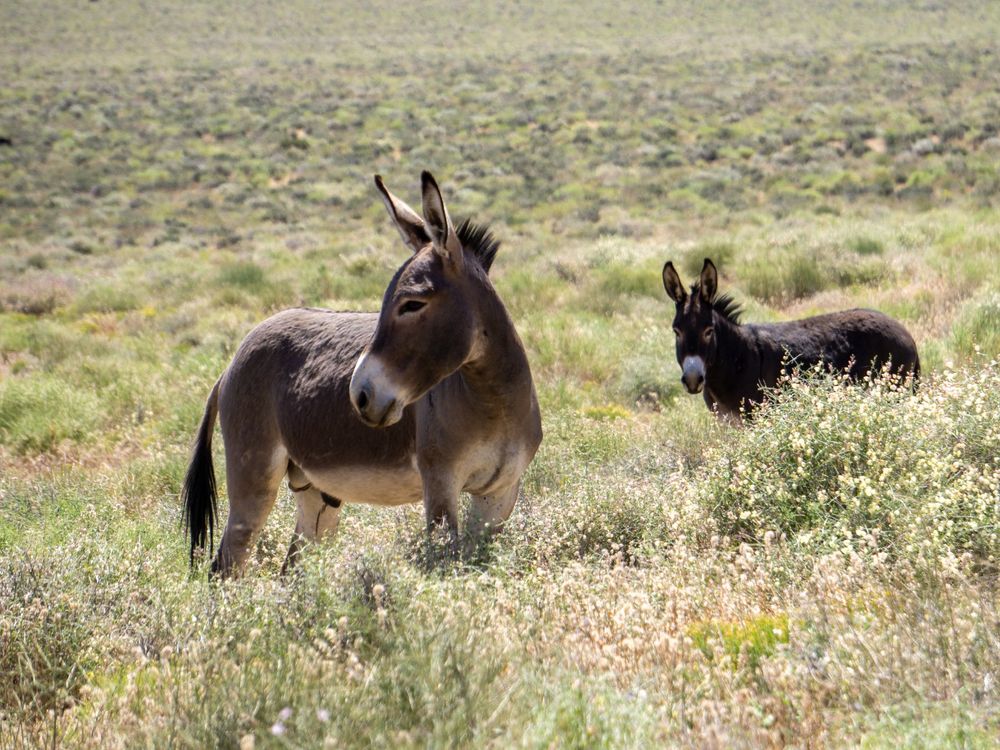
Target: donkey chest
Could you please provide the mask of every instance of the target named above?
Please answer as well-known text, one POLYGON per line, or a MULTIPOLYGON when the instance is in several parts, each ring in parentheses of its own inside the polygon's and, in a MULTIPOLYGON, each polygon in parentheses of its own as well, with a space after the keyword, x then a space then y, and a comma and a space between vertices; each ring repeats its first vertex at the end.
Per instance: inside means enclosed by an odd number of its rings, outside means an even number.
POLYGON ((463 457, 461 469, 466 477, 463 490, 477 495, 489 494, 502 488, 508 487, 520 478, 532 457, 531 451, 520 441, 509 439, 502 439, 494 441, 484 442, 471 447, 463 457))

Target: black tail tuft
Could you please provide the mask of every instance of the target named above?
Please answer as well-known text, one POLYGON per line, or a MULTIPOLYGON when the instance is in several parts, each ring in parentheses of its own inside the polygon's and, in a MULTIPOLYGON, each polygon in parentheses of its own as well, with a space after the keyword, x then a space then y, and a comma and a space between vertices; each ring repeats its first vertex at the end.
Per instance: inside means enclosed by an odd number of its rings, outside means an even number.
POLYGON ((217 402, 218 382, 209 397, 192 453, 192 458, 183 484, 181 496, 183 507, 183 523, 190 538, 190 563, 193 567, 196 550, 207 548, 211 550, 214 546, 214 531, 217 515, 217 490, 211 448, 212 433, 217 412, 217 402))

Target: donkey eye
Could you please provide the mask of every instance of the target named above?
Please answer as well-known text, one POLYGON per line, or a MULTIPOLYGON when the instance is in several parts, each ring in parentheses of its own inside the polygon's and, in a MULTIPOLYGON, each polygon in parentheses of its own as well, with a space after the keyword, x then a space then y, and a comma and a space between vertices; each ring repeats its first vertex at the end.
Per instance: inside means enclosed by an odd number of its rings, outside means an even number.
POLYGON ((398 310, 398 315, 404 315, 416 312, 426 306, 426 302, 419 300, 408 300, 401 305, 398 310))
POLYGON ((680 337, 682 332, 681 331, 678 327, 673 327, 673 331, 675 335, 675 336, 680 337))
POLYGON ((703 329, 703 338, 707 341, 711 339, 714 334, 714 327, 710 326, 703 329))

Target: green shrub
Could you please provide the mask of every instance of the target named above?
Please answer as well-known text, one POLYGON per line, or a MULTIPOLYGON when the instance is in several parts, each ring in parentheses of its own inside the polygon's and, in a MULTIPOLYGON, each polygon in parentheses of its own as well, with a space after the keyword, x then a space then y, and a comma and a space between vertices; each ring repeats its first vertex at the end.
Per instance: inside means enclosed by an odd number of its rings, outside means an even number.
POLYGON ((684 253, 681 268, 692 281, 697 278, 703 267, 705 257, 711 259, 718 268, 726 268, 736 257, 736 246, 729 242, 720 241, 701 244, 689 250, 684 253))
POLYGON ((218 282, 223 285, 236 287, 245 291, 257 293, 262 291, 266 288, 268 283, 263 268, 251 261, 239 261, 224 266, 218 274, 218 282))
POLYGON ((66 361, 74 361, 77 357, 89 354, 103 354, 109 350, 108 343, 95 337, 81 336, 74 326, 50 319, 36 319, 25 316, 5 316, 0 327, 0 351, 7 353, 26 353, 37 359, 44 369, 50 369, 66 361))
POLYGON ((634 356, 623 363, 618 387, 622 397, 629 405, 637 404, 648 407, 658 407, 681 393, 680 381, 674 369, 675 356, 671 352, 658 357, 655 353, 634 356))
POLYGON ((117 285, 105 284, 92 287, 81 293, 73 306, 76 313, 83 314, 94 312, 122 312, 132 310, 140 306, 140 297, 135 290, 117 285))
POLYGON ((24 452, 49 451, 65 440, 82 442, 94 437, 101 422, 102 408, 100 399, 88 389, 77 389, 58 377, 42 374, 0 381, 0 443, 24 452))
POLYGON ((708 659, 715 655, 715 647, 717 643, 722 652, 730 658, 732 667, 736 669, 740 659, 745 658, 749 669, 756 669, 762 657, 769 656, 774 653, 778 644, 787 644, 789 640, 789 624, 787 615, 773 616, 764 615, 741 622, 698 622, 688 628, 688 634, 708 659))
POLYGON ((953 327, 952 335, 954 351, 965 357, 970 357, 977 351, 987 358, 995 358, 1000 356, 1000 292, 990 292, 975 299, 964 306, 953 327))
POLYGON ((866 256, 871 255, 881 255, 884 251, 884 244, 879 240, 874 238, 863 236, 858 236, 849 241, 848 247, 855 252, 860 255, 866 256))
POLYGON ((815 254, 807 250, 791 249, 777 257, 761 258, 745 264, 739 275, 744 281, 747 292, 751 295, 765 300, 773 304, 780 304, 811 295, 826 288, 828 284, 820 261, 815 254))
POLYGON ((643 296, 660 299, 664 293, 659 278, 658 269, 654 268, 655 263, 631 263, 624 264, 614 263, 592 272, 597 282, 594 297, 595 304, 602 299, 607 307, 615 306, 619 302, 621 297, 630 295, 643 296))
POLYGON ((860 535, 874 533, 882 546, 907 555, 924 549, 972 552, 983 559, 994 560, 1000 552, 1000 512, 994 495, 1000 476, 1000 391, 994 387, 1000 366, 993 362, 977 372, 951 373, 933 382, 924 382, 914 396, 907 387, 881 381, 867 387, 841 385, 837 378, 817 376, 794 380, 757 413, 752 423, 707 457, 702 502, 724 532, 741 539, 761 540, 767 532, 785 533, 803 543, 815 542, 826 548, 853 543, 860 535))

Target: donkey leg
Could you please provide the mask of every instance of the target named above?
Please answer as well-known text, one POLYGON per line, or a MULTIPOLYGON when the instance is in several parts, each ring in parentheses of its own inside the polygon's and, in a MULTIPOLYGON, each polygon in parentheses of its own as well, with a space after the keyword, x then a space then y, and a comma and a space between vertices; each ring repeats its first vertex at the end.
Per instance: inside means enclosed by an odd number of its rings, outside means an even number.
POLYGON ((520 483, 518 480, 509 488, 487 495, 472 495, 467 522, 467 531, 470 537, 477 538, 499 532, 505 522, 510 515, 518 498, 520 483))
POLYGON ((428 530, 431 534, 436 528, 447 527, 454 542, 457 540, 458 528, 458 507, 459 491, 452 477, 429 476, 423 478, 423 484, 424 504, 428 530))
POLYGON ((292 488, 298 509, 296 528, 281 572, 283 576, 294 567, 297 558, 306 544, 316 541, 330 540, 334 537, 339 524, 341 508, 339 502, 331 498, 330 502, 325 501, 321 492, 313 487, 308 485, 298 490, 292 488))
POLYGON ((218 552, 212 566, 212 573, 224 578, 238 575, 242 572, 252 546, 274 505, 281 480, 287 468, 287 454, 281 447, 269 453, 258 451, 247 451, 238 456, 230 455, 227 444, 227 479, 230 509, 226 526, 218 552))

